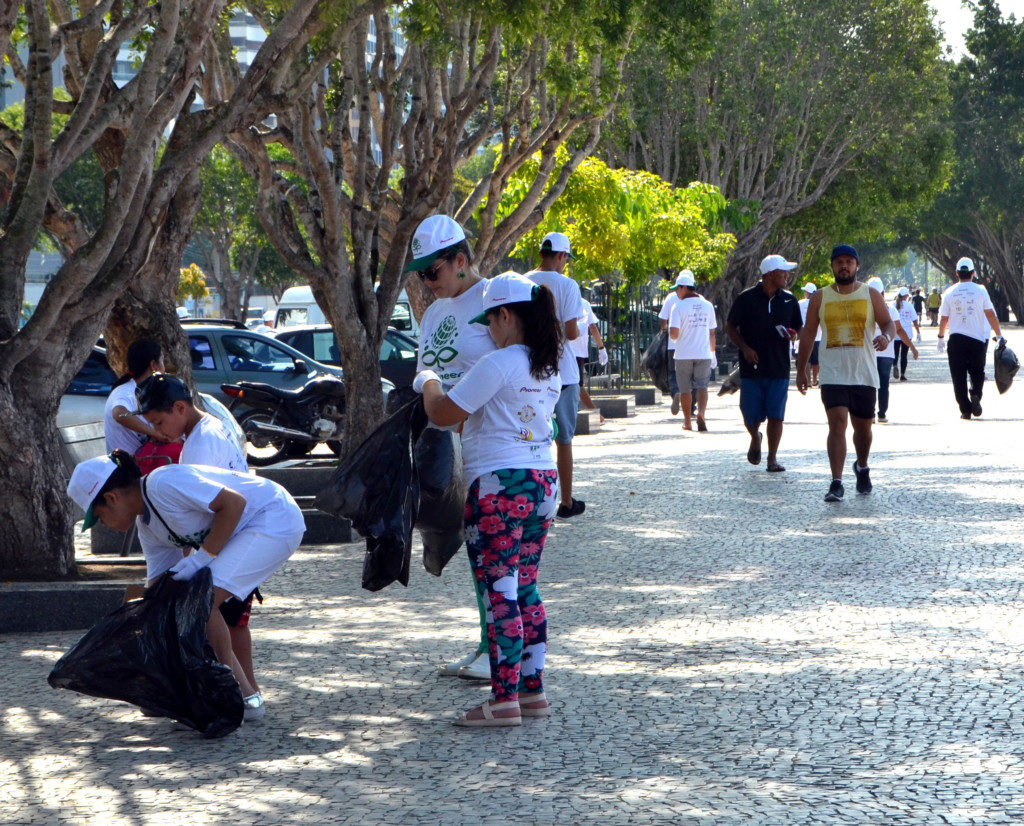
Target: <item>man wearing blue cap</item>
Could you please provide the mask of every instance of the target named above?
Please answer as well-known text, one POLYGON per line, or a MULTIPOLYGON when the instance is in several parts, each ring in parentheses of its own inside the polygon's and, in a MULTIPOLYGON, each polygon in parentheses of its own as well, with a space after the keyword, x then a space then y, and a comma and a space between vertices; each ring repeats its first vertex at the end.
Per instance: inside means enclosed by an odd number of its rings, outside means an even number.
POLYGON ((819 378, 822 401, 826 409, 829 427, 827 446, 832 479, 825 502, 840 502, 845 497, 842 479, 847 453, 846 429, 852 423, 856 459, 853 464, 857 493, 868 494, 872 489, 868 465, 878 383, 876 352, 885 351, 896 334, 896 328, 881 294, 856 278, 859 262, 856 250, 851 246, 843 244, 833 248, 830 261, 836 283, 822 288, 812 295, 808 306, 806 323, 801 334, 797 371, 797 388, 804 395, 809 385, 808 362, 815 332, 820 325, 822 333, 819 349, 819 378), (874 337, 876 323, 881 332, 874 337))

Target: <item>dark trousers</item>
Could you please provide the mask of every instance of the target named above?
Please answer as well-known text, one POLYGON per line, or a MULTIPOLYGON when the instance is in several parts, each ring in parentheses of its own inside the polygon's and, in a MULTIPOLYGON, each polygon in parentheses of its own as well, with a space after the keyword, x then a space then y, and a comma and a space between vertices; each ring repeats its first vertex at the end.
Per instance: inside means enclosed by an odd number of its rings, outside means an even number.
POLYGON ((960 334, 951 334, 949 338, 947 349, 948 362, 956 400, 962 415, 971 415, 971 400, 981 400, 988 343, 960 334), (970 380, 970 390, 968 393, 968 376, 970 380))
POLYGON ((895 361, 897 368, 896 374, 900 377, 905 377, 908 359, 909 347, 898 338, 894 343, 895 361))
POLYGON ((885 417, 887 412, 889 401, 889 387, 894 359, 889 357, 876 356, 879 381, 878 398, 878 417, 885 417))

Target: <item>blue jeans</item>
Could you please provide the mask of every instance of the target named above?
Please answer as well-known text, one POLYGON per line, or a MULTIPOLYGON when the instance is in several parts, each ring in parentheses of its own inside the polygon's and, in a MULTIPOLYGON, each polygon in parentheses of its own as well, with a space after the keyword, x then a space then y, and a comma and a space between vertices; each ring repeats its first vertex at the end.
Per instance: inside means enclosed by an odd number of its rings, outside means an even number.
POLYGON ((892 370, 895 359, 891 357, 876 356, 877 370, 879 378, 878 399, 878 417, 885 417, 887 412, 889 400, 889 387, 892 374, 892 370))

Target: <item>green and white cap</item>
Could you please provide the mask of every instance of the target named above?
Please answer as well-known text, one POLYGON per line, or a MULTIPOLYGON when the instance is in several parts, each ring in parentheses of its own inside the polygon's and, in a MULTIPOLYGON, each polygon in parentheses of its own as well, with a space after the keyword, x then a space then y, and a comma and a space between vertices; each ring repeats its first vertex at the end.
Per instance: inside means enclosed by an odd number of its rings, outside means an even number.
POLYGON ((67 487, 67 493, 79 506, 85 513, 83 531, 89 529, 98 521, 93 509, 93 504, 97 494, 117 468, 117 464, 107 455, 91 458, 80 463, 75 467, 67 487))
POLYGON ((413 259, 405 269, 405 272, 424 270, 434 262, 440 252, 466 239, 464 229, 448 215, 435 215, 427 218, 416 229, 411 245, 413 259))
POLYGON ((470 320, 470 323, 489 325, 490 321, 488 315, 490 311, 507 304, 530 301, 534 299, 539 291, 540 287, 524 276, 513 271, 508 271, 492 277, 486 285, 482 301, 484 311, 470 320))

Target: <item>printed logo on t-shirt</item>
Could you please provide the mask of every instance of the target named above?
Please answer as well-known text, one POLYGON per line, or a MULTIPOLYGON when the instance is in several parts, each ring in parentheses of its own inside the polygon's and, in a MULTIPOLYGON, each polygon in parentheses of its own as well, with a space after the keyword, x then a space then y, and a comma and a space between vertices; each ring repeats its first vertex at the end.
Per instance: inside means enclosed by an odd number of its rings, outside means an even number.
POLYGON ((536 416, 536 411, 532 406, 526 405, 518 411, 517 415, 521 422, 525 424, 533 420, 536 416))
POLYGON ((827 348, 856 347, 863 346, 868 314, 868 299, 853 299, 842 301, 834 301, 826 303, 824 309, 824 324, 827 336, 826 343, 827 348))
POLYGON ((458 350, 452 346, 457 333, 457 323, 454 315, 448 315, 441 323, 432 334, 429 341, 425 342, 422 348, 421 361, 425 367, 445 366, 458 356, 458 350))
POLYGON ((190 535, 180 535, 170 534, 166 537, 169 543, 183 549, 188 548, 195 548, 200 547, 211 530, 207 528, 190 535))

